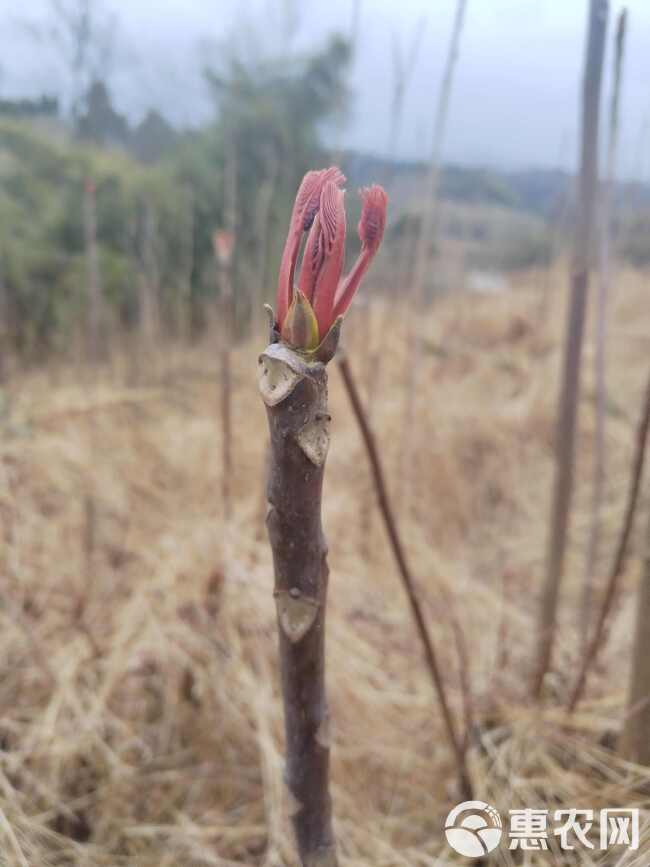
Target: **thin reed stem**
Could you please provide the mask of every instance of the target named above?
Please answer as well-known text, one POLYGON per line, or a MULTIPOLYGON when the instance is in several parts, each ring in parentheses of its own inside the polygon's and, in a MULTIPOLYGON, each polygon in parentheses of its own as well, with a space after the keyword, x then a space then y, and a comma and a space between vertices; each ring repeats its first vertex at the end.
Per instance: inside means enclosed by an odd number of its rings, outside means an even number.
POLYGON ((575 447, 581 359, 590 265, 590 254, 594 227, 598 181, 598 151, 601 85, 609 4, 607 0, 590 0, 582 109, 581 166, 579 183, 577 217, 571 283, 566 322, 563 368, 558 405, 555 439, 555 473, 551 512, 546 574, 538 620, 536 658, 531 694, 537 699, 541 696, 546 675, 550 667, 555 639, 560 588, 562 580, 573 491, 575 447))
POLYGON ((644 468, 648 437, 650 429, 650 375, 644 393, 644 401, 636 435, 636 446, 632 466, 628 498, 619 539, 597 623, 583 659, 582 664, 568 706, 568 711, 572 713, 583 695, 589 673, 595 662, 597 657, 607 638, 606 628, 612 611, 625 565, 639 497, 644 468))
POLYGON ((348 397, 364 443, 371 468, 379 507, 422 646, 427 667, 442 713, 446 734, 456 762, 460 789, 464 799, 471 800, 473 789, 466 761, 466 752, 459 736, 450 706, 444 681, 419 597, 417 588, 408 564, 393 512, 376 443, 365 414, 359 393, 347 358, 341 353, 338 357, 338 365, 348 397))
POLYGON ((599 275, 597 292, 594 370, 596 404, 591 516, 586 558, 581 609, 583 653, 587 646, 593 603, 593 590, 594 576, 599 554, 602 518, 602 505, 605 491, 606 475, 605 465, 606 457, 605 443, 606 425, 606 355, 607 303, 610 292, 611 275, 610 258, 612 203, 618 135, 620 93, 626 28, 627 10, 622 10, 619 17, 615 40, 614 69, 609 121, 609 133, 605 189, 602 201, 599 275))
POLYGON ((440 165, 455 70, 459 54, 459 49, 465 15, 467 0, 457 0, 457 4, 443 77, 435 112, 432 153, 426 181, 424 204, 416 243, 412 292, 412 301, 408 313, 407 340, 410 349, 406 355, 405 388, 398 481, 399 485, 398 496, 401 501, 404 486, 408 487, 410 480, 408 473, 412 460, 415 403, 418 390, 421 367, 422 342, 417 325, 424 299, 424 289, 425 277, 431 249, 436 239, 440 165))

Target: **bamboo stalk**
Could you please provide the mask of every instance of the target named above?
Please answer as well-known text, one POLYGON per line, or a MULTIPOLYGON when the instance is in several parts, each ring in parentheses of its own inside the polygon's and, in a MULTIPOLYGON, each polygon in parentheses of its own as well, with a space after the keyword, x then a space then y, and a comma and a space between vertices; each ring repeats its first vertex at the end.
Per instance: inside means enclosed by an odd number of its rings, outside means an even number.
POLYGON ((601 82, 609 4, 607 0, 590 0, 582 111, 581 163, 574 254, 567 316, 562 379, 559 398, 555 441, 556 459, 546 573, 537 631, 537 657, 532 687, 533 696, 540 698, 545 678, 551 664, 556 628, 559 594, 563 573, 573 489, 576 426, 579 395, 580 367, 589 276, 590 252, 593 234, 598 175, 598 136, 601 82))
POLYGON ((593 665, 601 648, 606 643, 606 629, 618 590, 625 565, 639 497, 644 468, 648 437, 650 430, 650 375, 645 390, 641 414, 636 433, 636 444, 632 467, 628 497, 620 536, 597 623, 588 647, 568 705, 569 713, 574 711, 585 689, 588 673, 593 665))
MULTIPOLYGON (((444 681, 419 598, 417 588, 408 564, 398 531, 374 437, 366 417, 358 390, 347 358, 342 353, 338 359, 338 367, 363 440, 371 467, 379 507, 411 611, 422 646, 427 667, 440 707, 447 737, 456 762, 461 794, 465 800, 472 800, 473 789, 466 762, 465 747, 457 732, 444 681)), ((469 710, 467 687, 464 691, 467 717, 472 718, 469 710)), ((466 674, 465 660, 461 657, 461 673, 466 674)))
POLYGON ((337 860, 331 818, 331 801, 329 791, 329 715, 325 691, 325 616, 328 578, 327 547, 321 524, 322 485, 329 440, 329 417, 327 403, 327 373, 324 363, 309 363, 283 343, 270 344, 260 357, 260 392, 266 407, 270 436, 267 527, 273 554, 275 577, 274 592, 278 624, 286 741, 286 775, 291 815, 301 862, 306 867, 335 867, 337 860))
POLYGON ((627 10, 623 9, 619 16, 615 40, 614 68, 609 120, 609 131, 605 188, 602 201, 599 276, 596 300, 596 323, 594 369, 596 403, 591 516, 584 575, 581 611, 583 653, 587 646, 593 601, 593 589, 594 575, 599 556, 602 516, 602 504, 604 496, 606 479, 605 463, 606 403, 606 354, 607 304, 611 284, 610 257, 612 202, 618 138, 620 93, 627 18, 627 10))

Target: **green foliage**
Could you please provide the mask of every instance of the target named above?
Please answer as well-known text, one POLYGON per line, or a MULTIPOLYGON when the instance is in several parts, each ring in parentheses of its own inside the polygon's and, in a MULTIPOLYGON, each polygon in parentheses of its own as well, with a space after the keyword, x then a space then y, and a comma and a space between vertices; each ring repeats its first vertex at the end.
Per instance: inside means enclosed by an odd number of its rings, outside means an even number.
POLYGON ((155 163, 172 152, 178 140, 178 134, 158 111, 150 110, 143 119, 133 130, 130 137, 129 146, 131 152, 144 163, 151 164, 155 163))
POLYGON ((86 270, 83 210, 85 180, 90 178, 96 186, 97 236, 103 292, 119 320, 132 321, 137 307, 136 289, 139 264, 139 231, 145 206, 153 207, 157 213, 161 256, 160 269, 163 283, 178 283, 179 245, 183 192, 167 170, 145 170, 124 156, 50 139, 28 126, 7 122, 0 124, 0 220, 4 228, 0 244, 0 262, 9 305, 10 329, 17 349, 28 352, 54 347, 63 342, 76 326, 85 301, 86 270))
POLYGON ((159 162, 162 158, 171 154, 180 136, 158 111, 150 110, 136 127, 130 126, 126 117, 115 110, 109 90, 104 82, 95 80, 90 87, 84 101, 84 108, 76 118, 74 128, 76 136, 80 139, 106 147, 117 146, 127 151, 143 163, 152 164, 159 162))
POLYGON ((192 321, 200 325, 204 300, 217 293, 212 237, 217 228, 236 229, 234 280, 239 318, 245 320, 254 304, 259 305, 262 287, 269 297, 276 283, 269 264, 278 260, 295 191, 305 171, 327 163, 319 146, 319 125, 343 109, 345 93, 343 82, 350 49, 342 39, 332 39, 321 52, 293 61, 244 63, 232 56, 219 70, 205 71, 217 109, 217 121, 201 130, 181 136, 168 128, 162 118, 151 114, 133 133, 112 106, 107 89, 96 82, 87 96, 85 113, 77 117, 77 132, 86 142, 19 121, 0 121, 0 219, 5 229, 0 239, 0 271, 8 297, 11 333, 16 348, 28 354, 65 344, 83 321, 87 292, 86 240, 84 222, 85 185, 90 180, 95 188, 97 243, 102 290, 113 320, 129 326, 138 320, 138 280, 143 273, 152 279, 163 318, 172 328, 179 309, 179 297, 190 297, 192 321), (235 175, 234 227, 229 217, 226 196, 228 172, 235 175), (145 165, 120 150, 106 150, 106 143, 134 146, 145 165))
POLYGON ((107 87, 102 81, 94 81, 90 86, 86 99, 85 111, 77 119, 77 133, 80 138, 102 144, 126 144, 130 134, 129 126, 125 117, 116 112, 113 107, 107 87))
POLYGON ((35 117, 42 118, 46 117, 51 118, 56 118, 59 114, 59 103, 57 98, 44 95, 36 99, 0 99, 0 116, 10 118, 26 118, 35 117))
MULTIPOLYGON (((507 208, 535 215, 547 220, 556 219, 571 199, 571 178, 567 173, 556 170, 534 170, 508 171, 452 165, 443 165, 440 175, 440 195, 443 200, 474 205, 486 205, 507 208)), ((400 161, 393 164, 384 159, 369 155, 349 152, 344 155, 343 168, 351 186, 363 186, 382 178, 390 178, 391 191, 401 203, 418 198, 422 191, 428 167, 424 162, 400 161)), ((647 198, 648 192, 637 185, 620 185, 618 191, 619 198, 630 198, 630 193, 647 198)))
POLYGON ((553 254, 551 238, 547 227, 543 223, 528 219, 521 218, 496 221, 496 225, 489 223, 483 227, 477 226, 474 235, 475 244, 468 253, 468 264, 477 268, 502 271, 514 271, 537 267, 546 267, 552 262, 553 254))
POLYGON ((453 166, 447 166, 441 176, 441 197, 468 203, 484 203, 508 207, 517 207, 519 203, 519 197, 511 184, 497 173, 483 169, 470 169, 453 166))

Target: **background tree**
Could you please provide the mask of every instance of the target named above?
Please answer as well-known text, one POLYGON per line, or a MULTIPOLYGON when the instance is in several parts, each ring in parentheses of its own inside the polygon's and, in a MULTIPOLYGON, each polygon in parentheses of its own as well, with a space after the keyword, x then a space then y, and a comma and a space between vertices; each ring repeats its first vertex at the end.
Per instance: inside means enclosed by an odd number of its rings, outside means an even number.
POLYGON ((226 129, 237 154, 237 242, 232 269, 236 298, 236 318, 239 323, 250 318, 252 295, 238 290, 243 283, 250 284, 262 277, 264 285, 271 285, 268 262, 277 261, 282 241, 282 216, 290 206, 293 192, 308 167, 328 162, 320 143, 322 125, 334 117, 344 103, 346 67, 350 59, 349 45, 341 37, 332 37, 320 51, 288 60, 277 57, 245 62, 240 55, 226 56, 220 67, 206 69, 205 73, 217 110, 217 122, 203 134, 187 144, 182 158, 181 177, 195 187, 198 195, 195 224, 201 227, 197 253, 200 264, 208 262, 212 253, 211 228, 225 224, 223 192, 226 164, 226 129), (267 261, 259 274, 258 224, 259 194, 271 174, 275 174, 274 193, 266 218, 269 229, 267 261), (219 195, 203 196, 200 190, 217 188, 219 195), (222 170, 215 176, 215 166, 222 170))
POLYGON ((126 145, 129 139, 130 130, 126 118, 114 109, 107 86, 103 81, 95 80, 91 84, 85 99, 85 105, 77 120, 77 132, 80 138, 92 141, 106 146, 115 145, 126 145))
POLYGON ((141 161, 148 164, 153 164, 170 155, 178 142, 179 134, 159 111, 151 109, 140 122, 136 125, 131 134, 129 144, 129 150, 141 161))
POLYGON ((118 29, 118 18, 114 12, 109 11, 102 0, 49 0, 48 7, 49 12, 42 22, 24 21, 25 28, 40 45, 53 47, 63 66, 65 83, 64 89, 72 121, 75 126, 93 82, 108 80, 115 54, 118 29))

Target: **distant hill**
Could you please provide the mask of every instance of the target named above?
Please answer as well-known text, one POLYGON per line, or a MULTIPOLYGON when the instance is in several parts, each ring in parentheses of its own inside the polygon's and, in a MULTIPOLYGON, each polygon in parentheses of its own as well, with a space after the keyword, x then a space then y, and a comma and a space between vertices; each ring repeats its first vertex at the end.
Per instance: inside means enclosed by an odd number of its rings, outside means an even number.
MULTIPOLYGON (((508 172, 485 168, 466 167, 450 164, 443 166, 440 188, 441 198, 464 203, 488 204, 524 211, 547 219, 566 209, 572 198, 573 176, 564 171, 539 169, 521 170, 508 172)), ((427 169, 425 162, 403 161, 392 163, 382 158, 348 150, 344 155, 342 162, 350 187, 362 186, 374 182, 381 182, 390 187, 391 199, 398 209, 422 200, 423 182, 427 169)), ((650 184, 625 182, 616 185, 616 203, 619 208, 650 209, 650 184)))

